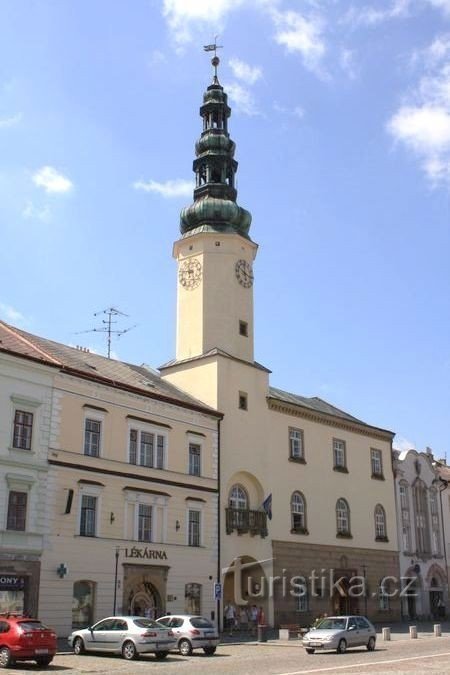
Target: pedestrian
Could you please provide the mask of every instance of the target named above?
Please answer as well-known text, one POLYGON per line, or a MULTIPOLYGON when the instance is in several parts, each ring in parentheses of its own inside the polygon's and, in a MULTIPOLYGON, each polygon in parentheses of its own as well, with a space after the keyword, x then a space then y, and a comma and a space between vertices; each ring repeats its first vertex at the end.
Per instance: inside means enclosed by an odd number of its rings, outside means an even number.
POLYGON ((241 632, 246 632, 248 631, 249 621, 249 617, 247 607, 243 606, 239 608, 239 628, 241 632))
POLYGON ((257 605, 253 604, 250 609, 250 628, 253 635, 256 635, 257 630, 258 618, 258 610, 257 605))
POLYGON ((226 606, 224 611, 225 619, 225 624, 226 628, 229 632, 229 636, 231 637, 235 626, 236 616, 236 612, 235 608, 233 604, 229 602, 226 606))
POLYGON ((265 625, 266 625, 266 621, 265 614, 264 610, 262 606, 260 606, 258 612, 258 625, 262 626, 265 625))

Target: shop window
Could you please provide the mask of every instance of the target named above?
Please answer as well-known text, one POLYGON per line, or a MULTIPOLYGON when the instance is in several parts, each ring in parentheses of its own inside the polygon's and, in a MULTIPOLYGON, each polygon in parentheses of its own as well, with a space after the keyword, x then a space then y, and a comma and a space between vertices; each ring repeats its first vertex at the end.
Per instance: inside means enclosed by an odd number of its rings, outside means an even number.
POLYGON ((72 629, 78 629, 94 624, 94 610, 95 588, 95 582, 84 580, 75 582, 73 586, 72 615, 72 629))
POLYGON ((189 583, 185 585, 185 613, 191 615, 201 615, 201 591, 202 587, 201 584, 195 583, 189 583))

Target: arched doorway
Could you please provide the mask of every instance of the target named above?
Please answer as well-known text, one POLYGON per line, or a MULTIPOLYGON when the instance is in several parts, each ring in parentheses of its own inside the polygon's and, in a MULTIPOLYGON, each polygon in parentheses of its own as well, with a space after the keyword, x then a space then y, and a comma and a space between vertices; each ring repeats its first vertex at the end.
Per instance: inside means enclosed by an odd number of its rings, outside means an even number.
POLYGON ((240 556, 230 563, 228 570, 224 575, 223 582, 223 607, 232 604, 235 608, 237 617, 246 612, 248 616, 251 608, 254 604, 258 608, 262 607, 267 621, 268 613, 268 601, 270 590, 267 575, 271 572, 265 569, 261 563, 251 556, 240 556), (235 578, 236 572, 239 576, 237 580, 235 578))
POLYGON ((129 601, 129 615, 145 616, 152 619, 155 619, 162 615, 162 605, 160 596, 157 590, 153 584, 147 581, 144 581, 134 588, 130 594, 129 601))

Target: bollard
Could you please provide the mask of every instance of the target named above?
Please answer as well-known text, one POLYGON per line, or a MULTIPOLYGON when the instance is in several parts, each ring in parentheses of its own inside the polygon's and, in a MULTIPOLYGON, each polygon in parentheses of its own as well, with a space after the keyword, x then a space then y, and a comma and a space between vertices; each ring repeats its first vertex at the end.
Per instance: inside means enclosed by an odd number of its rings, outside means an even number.
POLYGON ((382 630, 382 637, 384 641, 389 641, 391 640, 391 636, 390 627, 383 627, 382 630))
POLYGON ((412 639, 417 639, 417 626, 411 626, 409 627, 410 637, 412 639))
POLYGON ((279 639, 282 640, 289 640, 289 629, 279 629, 279 639))
POLYGON ((441 637, 442 633, 441 628, 441 624, 434 624, 434 636, 437 637, 441 637))
POLYGON ((260 642, 267 642, 267 625, 263 625, 259 624, 257 628, 257 641, 260 642))

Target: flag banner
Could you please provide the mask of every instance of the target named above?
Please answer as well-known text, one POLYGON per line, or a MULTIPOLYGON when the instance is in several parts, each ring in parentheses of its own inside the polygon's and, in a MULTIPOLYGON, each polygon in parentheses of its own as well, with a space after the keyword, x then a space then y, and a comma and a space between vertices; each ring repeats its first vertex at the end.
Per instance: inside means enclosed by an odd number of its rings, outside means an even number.
POLYGON ((270 521, 272 518, 272 492, 263 502, 262 506, 267 515, 270 521))

